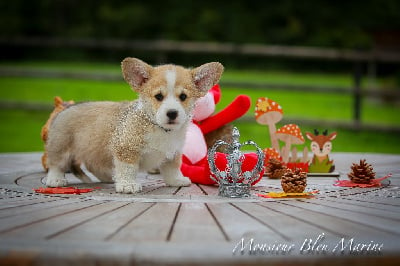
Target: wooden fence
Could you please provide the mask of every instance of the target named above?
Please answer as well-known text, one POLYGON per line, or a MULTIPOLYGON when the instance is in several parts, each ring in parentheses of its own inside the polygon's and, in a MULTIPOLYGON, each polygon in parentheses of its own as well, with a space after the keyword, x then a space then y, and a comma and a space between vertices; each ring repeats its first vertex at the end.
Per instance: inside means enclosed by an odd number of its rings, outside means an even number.
MULTIPOLYGON (((353 98, 353 120, 351 124, 338 125, 358 129, 363 128, 386 129, 381 127, 368 126, 361 124, 362 98, 366 96, 379 97, 389 97, 393 99, 400 99, 400 89, 391 90, 369 89, 361 88, 362 74, 362 64, 368 64, 374 69, 380 64, 400 65, 400 53, 376 50, 370 51, 361 51, 321 48, 243 44, 200 42, 184 42, 160 40, 152 41, 128 40, 102 39, 104 40, 86 39, 44 38, 32 38, 22 37, 20 38, 0 38, 0 47, 8 47, 21 48, 28 47, 51 48, 73 48, 127 50, 142 51, 151 51, 163 53, 173 52, 214 54, 243 55, 249 55, 261 57, 269 57, 303 59, 313 59, 350 62, 354 64, 353 77, 353 85, 352 89, 340 87, 324 87, 304 85, 275 84, 246 82, 222 82, 221 85, 232 87, 244 87, 256 89, 269 89, 273 88, 284 90, 326 93, 351 94, 353 98)), ((121 80, 120 75, 110 74, 93 74, 74 72, 43 71, 10 69, 2 67, 0 71, 0 76, 11 76, 54 77, 102 80, 121 80)), ((387 130, 400 132, 400 128, 388 126, 387 130)), ((322 122, 318 120, 317 124, 322 122)))

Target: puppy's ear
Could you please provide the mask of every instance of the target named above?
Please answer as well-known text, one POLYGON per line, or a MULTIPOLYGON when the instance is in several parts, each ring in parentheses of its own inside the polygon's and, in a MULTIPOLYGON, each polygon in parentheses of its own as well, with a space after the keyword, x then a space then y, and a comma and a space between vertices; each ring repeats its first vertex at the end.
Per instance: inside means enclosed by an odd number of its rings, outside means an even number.
POLYGON ((217 84, 222 74, 224 69, 223 65, 218 62, 212 62, 200 66, 192 70, 192 76, 194 83, 199 90, 204 93, 205 93, 210 89, 216 84, 217 84))
POLYGON ((133 58, 127 57, 129 58, 125 58, 122 62, 121 65, 123 76, 125 80, 135 91, 139 91, 141 86, 150 78, 151 72, 153 68, 149 65, 139 59, 133 58))

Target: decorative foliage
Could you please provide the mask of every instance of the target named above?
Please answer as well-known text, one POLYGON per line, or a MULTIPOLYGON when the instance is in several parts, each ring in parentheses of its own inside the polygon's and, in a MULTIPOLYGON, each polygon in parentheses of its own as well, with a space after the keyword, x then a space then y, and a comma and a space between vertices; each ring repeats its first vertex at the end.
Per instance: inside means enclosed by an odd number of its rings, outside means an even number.
POLYGON ((317 191, 316 189, 315 191, 298 193, 294 193, 276 192, 269 192, 265 194, 257 194, 257 196, 267 198, 312 198, 316 197, 314 195, 319 193, 318 189, 317 191))
POLYGON ((78 194, 91 192, 95 189, 99 189, 100 188, 96 188, 90 189, 91 188, 85 189, 81 189, 74 187, 57 187, 53 188, 49 187, 45 188, 41 187, 37 189, 33 189, 36 193, 49 194, 78 194))
POLYGON ((381 178, 376 179, 372 179, 369 184, 363 183, 355 183, 350 180, 339 180, 335 181, 334 186, 349 187, 358 187, 363 188, 374 187, 378 187, 382 186, 381 180, 382 181, 390 177, 391 177, 392 174, 389 174, 381 178))

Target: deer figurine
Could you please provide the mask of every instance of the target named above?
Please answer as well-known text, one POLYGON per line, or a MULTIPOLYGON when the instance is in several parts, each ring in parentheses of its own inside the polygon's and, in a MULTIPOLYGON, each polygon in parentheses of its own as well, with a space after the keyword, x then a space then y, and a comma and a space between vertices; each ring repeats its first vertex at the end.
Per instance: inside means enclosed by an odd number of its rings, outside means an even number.
POLYGON ((320 135, 318 130, 314 128, 314 134, 307 132, 306 133, 307 138, 312 141, 311 144, 311 149, 314 154, 309 166, 309 173, 330 173, 334 171, 335 167, 332 160, 329 159, 329 154, 332 149, 332 140, 336 138, 337 134, 338 133, 334 132, 328 135, 328 130, 326 130, 320 135))

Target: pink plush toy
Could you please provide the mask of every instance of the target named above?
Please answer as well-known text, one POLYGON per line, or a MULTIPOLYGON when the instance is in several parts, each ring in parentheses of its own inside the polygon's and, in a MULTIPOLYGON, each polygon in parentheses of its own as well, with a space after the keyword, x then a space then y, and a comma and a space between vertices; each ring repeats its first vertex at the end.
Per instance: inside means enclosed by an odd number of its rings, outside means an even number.
MULTIPOLYGON (((207 146, 204 135, 221 127, 237 119, 245 114, 249 110, 251 103, 250 97, 244 95, 240 95, 224 109, 216 114, 212 115, 215 110, 215 106, 219 101, 221 97, 221 91, 219 85, 216 85, 210 89, 207 95, 201 98, 196 102, 196 106, 194 111, 193 122, 189 125, 183 151, 181 170, 184 176, 189 177, 193 183, 210 185, 215 183, 210 177, 210 171, 207 159, 207 146)), ((246 159, 243 164, 243 168, 252 168, 256 163, 258 157, 251 154, 246 154, 246 159)), ((215 165, 223 167, 225 159, 225 155, 221 154, 215 157, 217 161, 215 165)))

